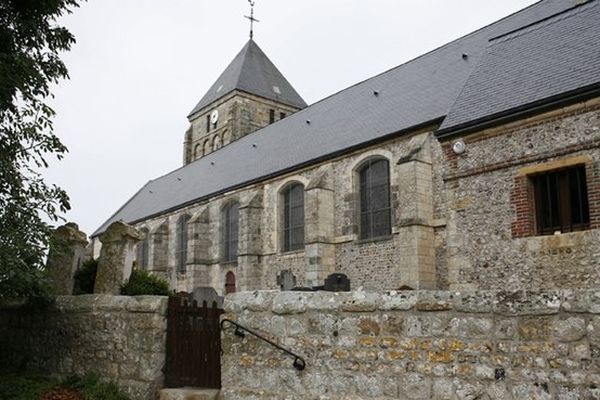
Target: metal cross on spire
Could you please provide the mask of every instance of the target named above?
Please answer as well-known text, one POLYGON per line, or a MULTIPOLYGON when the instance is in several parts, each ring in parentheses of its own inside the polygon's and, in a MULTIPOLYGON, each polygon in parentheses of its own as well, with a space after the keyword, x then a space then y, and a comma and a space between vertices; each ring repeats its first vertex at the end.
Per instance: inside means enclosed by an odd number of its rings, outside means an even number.
POLYGON ((254 38, 253 37, 253 26, 254 22, 260 22, 260 21, 254 18, 254 9, 255 1, 251 0, 248 0, 249 3, 251 7, 251 11, 250 16, 243 16, 246 18, 250 20, 250 39, 254 38))

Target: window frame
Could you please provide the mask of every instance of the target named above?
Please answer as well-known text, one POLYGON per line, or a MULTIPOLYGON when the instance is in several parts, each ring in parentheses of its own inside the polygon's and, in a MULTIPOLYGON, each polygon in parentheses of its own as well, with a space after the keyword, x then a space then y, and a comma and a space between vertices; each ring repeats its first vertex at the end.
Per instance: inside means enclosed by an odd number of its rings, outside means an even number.
POLYGON ((532 202, 535 222, 534 226, 536 235, 551 235, 558 231, 562 233, 567 233, 585 230, 590 228, 590 208, 586 164, 575 164, 561 168, 553 169, 533 174, 528 176, 532 190, 532 202), (573 194, 578 196, 579 222, 574 223, 573 214, 575 210, 573 204, 573 194), (571 192, 571 172, 575 172, 577 189, 576 193, 571 192), (548 215, 544 216, 544 211, 548 211, 548 215), (557 221, 552 221, 556 217, 557 221), (554 200, 557 204, 553 205, 554 200))
POLYGON ((385 157, 372 157, 363 161, 356 170, 357 194, 357 213, 358 239, 362 241, 368 241, 388 238, 392 234, 393 216, 393 211, 391 197, 391 174, 390 161, 385 157), (384 186, 387 194, 385 201, 384 200, 385 207, 373 208, 373 203, 372 196, 375 188, 384 186), (375 232, 374 213, 387 213, 387 224, 385 227, 385 232, 375 232), (377 178, 374 183, 369 171, 374 171, 373 166, 378 163, 385 163, 386 176, 377 178), (365 222, 364 217, 370 222, 366 227, 365 222), (365 205, 365 199, 369 202, 365 205), (368 174, 365 178, 365 174, 368 174))
POLYGON ((303 184, 299 182, 291 182, 284 187, 280 192, 281 200, 281 248, 282 252, 302 251, 305 247, 305 188, 303 184), (301 224, 292 224, 296 216, 294 210, 300 210, 301 219, 301 224), (295 189, 299 189, 300 196, 295 199, 292 198, 295 189), (294 236, 300 234, 297 232, 302 232, 300 241, 293 239, 299 239, 294 236))
POLYGON ((222 208, 222 262, 227 263, 236 263, 239 249, 239 203, 234 201, 222 208), (235 208, 235 219, 232 213, 235 208), (233 227, 235 227, 235 232, 233 228, 233 227))

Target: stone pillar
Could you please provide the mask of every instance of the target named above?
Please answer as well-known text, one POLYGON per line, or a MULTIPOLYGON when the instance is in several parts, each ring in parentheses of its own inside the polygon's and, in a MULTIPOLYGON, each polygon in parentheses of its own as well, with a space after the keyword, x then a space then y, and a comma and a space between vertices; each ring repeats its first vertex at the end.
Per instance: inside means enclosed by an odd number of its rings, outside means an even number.
POLYGON ((335 271, 335 244, 333 244, 334 232, 334 194, 325 171, 311 180, 305 190, 305 258, 306 263, 305 281, 307 286, 316 286, 323 285, 326 277, 335 271))
POLYGON ((136 243, 143 239, 143 235, 138 230, 127 224, 121 221, 116 221, 109 226, 99 237, 102 244, 100 255, 98 262, 98 269, 95 282, 94 293, 100 293, 118 295, 122 284, 130 277, 133 263, 136 257, 136 243))
POLYGON ((256 290, 262 288, 263 270, 262 259, 261 255, 262 249, 261 223, 263 208, 263 192, 261 188, 245 196, 241 200, 239 210, 239 233, 238 256, 238 290, 256 290))
POLYGON ((398 201, 394 205, 396 212, 396 223, 395 230, 399 237, 399 242, 403 244, 401 251, 402 255, 398 261, 400 270, 401 284, 409 286, 415 289, 436 289, 436 275, 433 218, 433 177, 429 133, 424 133, 413 137, 409 143, 407 152, 400 156, 396 169, 397 173, 398 201))
POLYGON ((50 280, 56 295, 71 295, 73 292, 74 280, 74 274, 79 268, 86 255, 86 247, 88 243, 86 234, 79 229, 77 224, 71 222, 57 228, 52 234, 50 241, 50 247, 46 266, 50 280))

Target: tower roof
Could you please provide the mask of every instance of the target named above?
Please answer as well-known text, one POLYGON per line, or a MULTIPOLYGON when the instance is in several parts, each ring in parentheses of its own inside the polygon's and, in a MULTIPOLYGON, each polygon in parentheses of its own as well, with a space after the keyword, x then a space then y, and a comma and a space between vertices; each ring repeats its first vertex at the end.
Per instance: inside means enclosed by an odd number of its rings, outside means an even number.
POLYGON ((234 90, 239 90, 299 108, 303 108, 307 106, 305 102, 283 75, 254 41, 250 39, 219 77, 190 113, 191 115, 234 90))

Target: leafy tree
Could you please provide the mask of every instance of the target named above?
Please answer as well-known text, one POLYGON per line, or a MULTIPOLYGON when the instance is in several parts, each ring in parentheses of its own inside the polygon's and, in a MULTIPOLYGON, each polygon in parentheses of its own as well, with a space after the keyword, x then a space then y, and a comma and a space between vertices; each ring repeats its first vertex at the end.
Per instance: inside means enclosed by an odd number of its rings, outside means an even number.
POLYGON ((78 6, 79 0, 0 0, 0 298, 20 296, 39 296, 45 293, 43 263, 48 244, 51 227, 46 221, 55 222, 60 219, 59 214, 70 208, 68 196, 62 189, 43 180, 40 171, 48 166, 47 160, 49 156, 63 157, 67 150, 54 133, 52 121, 55 112, 45 103, 52 95, 49 86, 68 76, 67 68, 59 57, 59 52, 68 50, 75 41, 73 35, 65 28, 57 25, 58 18, 78 6))

